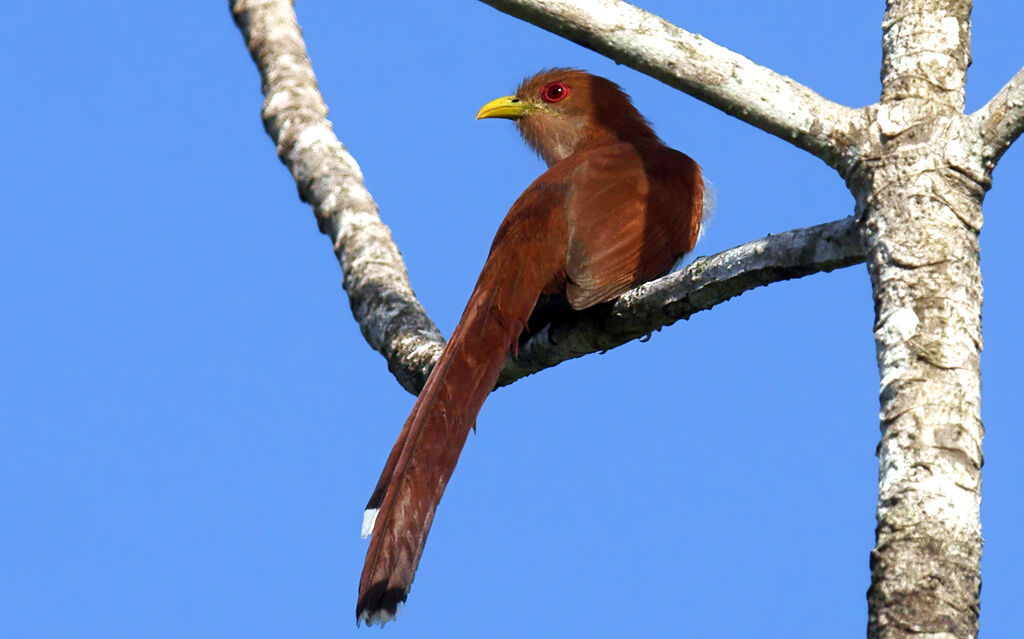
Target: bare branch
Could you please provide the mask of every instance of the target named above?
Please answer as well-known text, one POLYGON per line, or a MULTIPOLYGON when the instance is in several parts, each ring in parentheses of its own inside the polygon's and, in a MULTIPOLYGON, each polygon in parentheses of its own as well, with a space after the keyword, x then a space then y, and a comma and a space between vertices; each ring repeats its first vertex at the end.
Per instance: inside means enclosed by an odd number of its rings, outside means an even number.
POLYGON ((554 324, 541 331, 520 348, 519 356, 506 367, 499 381, 500 386, 563 361, 599 351, 609 350, 717 305, 754 288, 776 282, 840 268, 863 262, 864 254, 857 225, 853 216, 832 222, 771 235, 708 257, 699 258, 684 269, 648 283, 625 294, 614 303, 574 314, 563 323, 554 324))
POLYGON ((866 127, 859 115, 860 111, 829 101, 805 86, 760 65, 699 35, 688 32, 650 13, 619 0, 481 0, 497 9, 550 31, 655 78, 804 149, 845 173, 845 167, 856 153, 854 148, 866 127))
POLYGON ((1006 151, 1024 131, 1024 68, 1021 68, 1014 76, 987 104, 970 116, 975 122, 983 142, 983 156, 987 167, 990 171, 1006 151))
MULTIPOLYGON (((263 78, 265 128, 277 146, 279 156, 295 177, 301 198, 312 205, 323 232, 333 239, 353 314, 369 344, 384 356, 399 383, 412 393, 418 393, 444 345, 443 338, 413 294, 402 258, 364 185, 359 167, 334 134, 289 0, 236 0, 231 7, 263 78)), ((685 269, 635 289, 615 303, 575 315, 571 323, 552 326, 531 338, 521 349, 519 358, 507 366, 500 383, 507 384, 521 377, 587 353, 610 349, 761 285, 863 262, 863 254, 852 217, 832 223, 773 235, 697 261, 685 269)))
POLYGON ((343 272, 343 286, 347 291, 354 316, 369 344, 387 359, 390 369, 403 387, 415 394, 422 386, 445 340, 414 296, 402 258, 387 226, 380 221, 377 205, 365 187, 359 166, 334 134, 290 0, 235 0, 231 10, 262 76, 264 97, 263 116, 265 128, 276 144, 279 157, 292 173, 302 199, 312 205, 322 232, 330 237, 343 272))

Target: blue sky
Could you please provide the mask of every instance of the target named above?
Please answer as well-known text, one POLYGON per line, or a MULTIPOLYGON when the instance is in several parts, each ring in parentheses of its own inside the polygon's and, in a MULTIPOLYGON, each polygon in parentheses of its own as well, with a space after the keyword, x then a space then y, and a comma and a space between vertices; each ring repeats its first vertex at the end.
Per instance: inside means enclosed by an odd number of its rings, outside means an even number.
MULTIPOLYGON (((366 546, 358 534, 363 506, 414 398, 399 388, 351 319, 334 256, 261 127, 259 78, 224 2, 166 3, 7 3, 0 10, 0 52, 7 64, 0 108, 5 130, 0 165, 0 530, 0 635, 7 637, 354 637, 355 590, 366 546)), ((869 282, 863 265, 757 290, 624 348, 567 363, 498 391, 488 400, 440 507, 408 604, 389 637, 864 636, 877 478, 878 403, 869 282)), ((696 253, 709 254, 770 233, 847 216, 854 202, 838 176, 818 160, 673 89, 479 3, 306 3, 297 10, 336 132, 357 159, 406 260, 416 293, 446 335, 458 318, 498 223, 515 197, 544 168, 506 122, 472 120, 479 105, 513 90, 521 78, 547 66, 579 66, 619 81, 667 142, 698 160, 718 189, 718 213, 696 253)), ((1024 566, 1024 435, 1021 430, 1019 269, 1024 158, 1020 143, 1003 158, 985 203, 983 409, 985 424, 983 637, 1014 637, 1024 625, 1019 589, 1024 566)), ((854 107, 877 100, 882 3, 648 2, 642 6, 854 107)), ((1019 32, 1024 6, 1016 0, 991 0, 975 7, 967 108, 976 110, 1024 64, 1019 32)))

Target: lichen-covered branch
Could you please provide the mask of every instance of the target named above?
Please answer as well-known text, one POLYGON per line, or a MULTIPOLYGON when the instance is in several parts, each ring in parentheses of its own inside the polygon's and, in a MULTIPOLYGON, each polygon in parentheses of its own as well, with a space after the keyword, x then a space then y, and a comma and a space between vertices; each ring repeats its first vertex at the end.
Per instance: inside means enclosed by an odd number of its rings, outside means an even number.
POLYGON ((503 372, 499 385, 507 384, 521 377, 576 357, 613 348, 712 307, 754 288, 776 282, 840 268, 863 262, 864 256, 858 229, 853 216, 825 224, 774 234, 710 256, 699 258, 685 268, 628 292, 612 304, 573 314, 565 320, 551 325, 534 336, 520 348, 519 355, 503 372))
POLYGON ((369 344, 387 358, 390 369, 404 388, 416 394, 444 344, 441 335, 413 294, 404 263, 387 227, 379 218, 377 205, 365 187, 359 166, 334 134, 290 0, 234 0, 231 10, 263 79, 263 117, 265 128, 277 147, 278 155, 294 176, 301 198, 312 205, 322 232, 330 237, 343 272, 343 285, 348 294, 352 312, 369 344))
POLYGON ((979 519, 983 428, 981 419, 980 372, 982 289, 978 236, 983 222, 981 206, 988 179, 982 164, 977 131, 963 113, 966 71, 970 61, 970 0, 888 0, 883 25, 882 98, 872 139, 865 144, 865 160, 846 179, 857 200, 876 312, 874 331, 880 379, 879 495, 875 546, 871 554, 872 583, 868 591, 868 639, 971 638, 977 637, 982 539, 979 519))
POLYGON ((1014 75, 1014 76, 987 104, 970 116, 975 122, 983 142, 983 155, 987 167, 990 172, 1002 155, 1018 138, 1024 131, 1024 67, 1014 75))
POLYGON ((497 9, 564 37, 681 90, 738 118, 807 150, 842 172, 856 151, 863 127, 862 112, 827 100, 802 84, 762 66, 697 34, 688 32, 655 15, 620 0, 481 0, 497 9))

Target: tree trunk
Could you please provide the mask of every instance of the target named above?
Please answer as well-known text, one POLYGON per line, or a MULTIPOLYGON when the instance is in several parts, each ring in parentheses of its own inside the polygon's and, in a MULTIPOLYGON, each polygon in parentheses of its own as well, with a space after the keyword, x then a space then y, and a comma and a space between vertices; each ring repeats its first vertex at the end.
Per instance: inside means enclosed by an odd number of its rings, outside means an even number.
POLYGON ((874 332, 880 377, 881 432, 876 544, 871 556, 868 636, 872 638, 919 637, 975 637, 978 629, 981 539, 979 518, 983 428, 980 415, 981 285, 978 237, 982 223, 981 203, 989 182, 981 160, 980 141, 963 112, 965 73, 970 60, 969 0, 889 0, 883 24, 882 94, 864 154, 847 179, 858 203, 876 312, 874 332))

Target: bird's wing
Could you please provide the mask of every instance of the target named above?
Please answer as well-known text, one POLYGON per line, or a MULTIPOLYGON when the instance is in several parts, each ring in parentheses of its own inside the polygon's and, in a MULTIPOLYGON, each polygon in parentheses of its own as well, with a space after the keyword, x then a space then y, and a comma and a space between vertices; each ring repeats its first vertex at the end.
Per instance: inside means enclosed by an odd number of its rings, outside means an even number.
POLYGON ((614 299, 633 287, 667 273, 681 256, 691 250, 696 239, 699 217, 694 218, 694 208, 699 211, 701 194, 695 190, 700 182, 699 168, 688 157, 665 147, 653 150, 620 143, 585 155, 571 175, 566 207, 569 235, 566 268, 568 279, 566 294, 573 308, 580 309, 614 299))

